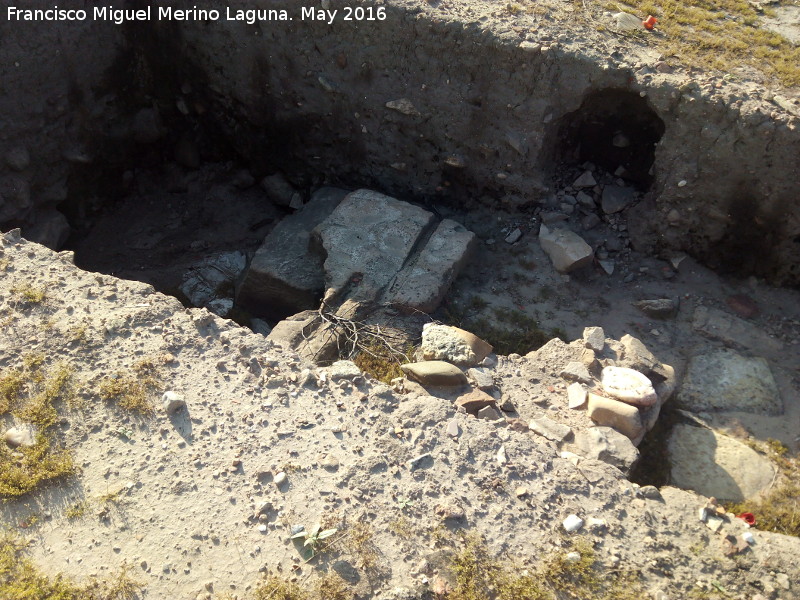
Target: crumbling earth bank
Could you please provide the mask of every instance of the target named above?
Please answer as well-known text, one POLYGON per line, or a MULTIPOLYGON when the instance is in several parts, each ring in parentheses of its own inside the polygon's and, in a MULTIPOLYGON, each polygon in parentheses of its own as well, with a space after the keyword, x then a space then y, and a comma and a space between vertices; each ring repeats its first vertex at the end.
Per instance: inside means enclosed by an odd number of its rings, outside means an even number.
MULTIPOLYGON (((744 598, 756 590, 771 590, 768 597, 791 598, 783 583, 799 580, 793 558, 800 549, 797 539, 756 531, 756 545, 733 559, 725 557, 720 541, 696 516, 706 499, 674 488, 640 489, 607 463, 562 453, 548 435, 458 413, 450 401, 415 391, 401 395, 367 377, 346 370, 318 369, 263 337, 200 309, 185 309, 174 299, 157 293, 148 285, 80 271, 71 264, 71 253, 56 254, 11 233, 2 238, 2 366, 18 367, 26 353, 42 353, 48 365, 63 359, 74 367, 85 409, 62 412, 58 436, 74 453, 80 474, 22 500, 0 505, 3 523, 19 525, 39 566, 53 573, 62 571, 76 578, 109 573, 126 562, 145 585, 148 598, 189 597, 228 590, 244 596, 265 569, 294 573, 304 583, 315 569, 307 564, 293 571, 300 557, 289 540, 294 525, 309 528, 319 520, 344 532, 359 522, 368 524, 381 569, 367 572, 359 566, 360 557, 344 543, 319 560, 322 565, 350 575, 357 597, 393 598, 405 587, 409 597, 425 597, 428 582, 442 568, 435 540, 449 529, 472 531, 485 537, 492 553, 502 553, 524 564, 559 548, 563 519, 578 515, 603 567, 635 569, 654 597, 685 597, 697 582, 716 583, 744 598), (97 392, 108 375, 130 372, 141 359, 159 364, 160 389, 175 392, 186 402, 159 409, 153 418, 136 418, 113 403, 102 402, 97 392), (16 289, 24 282, 47 293, 43 302, 22 301, 16 289), (68 510, 86 500, 85 514, 70 518, 68 510)), ((543 387, 558 378, 551 365, 533 356, 499 359, 494 376, 510 392, 541 379, 543 387)), ((543 398, 523 392, 519 410, 539 410, 543 398)), ((736 519, 721 524, 723 534, 741 535, 744 525, 736 519)), ((553 403, 566 405, 566 395, 560 389, 553 403)))

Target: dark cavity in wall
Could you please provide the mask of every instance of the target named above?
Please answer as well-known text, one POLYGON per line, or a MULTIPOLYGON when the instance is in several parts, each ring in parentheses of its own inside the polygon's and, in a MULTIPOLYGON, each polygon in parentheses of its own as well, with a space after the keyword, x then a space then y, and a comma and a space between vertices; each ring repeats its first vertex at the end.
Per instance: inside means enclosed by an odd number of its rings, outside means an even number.
POLYGON ((556 159, 568 163, 580 163, 589 161, 637 185, 642 189, 647 189, 654 179, 655 146, 661 138, 665 130, 664 123, 649 105, 646 99, 634 92, 616 89, 605 89, 589 93, 577 110, 564 116, 557 129, 558 138, 556 159))

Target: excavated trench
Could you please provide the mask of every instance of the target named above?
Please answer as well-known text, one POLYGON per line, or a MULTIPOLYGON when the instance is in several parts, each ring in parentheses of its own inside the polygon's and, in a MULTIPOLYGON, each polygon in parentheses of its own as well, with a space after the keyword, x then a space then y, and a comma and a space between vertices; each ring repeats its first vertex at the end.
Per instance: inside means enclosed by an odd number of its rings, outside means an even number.
MULTIPOLYGON (((265 26, 218 22, 152 23, 109 28, 96 23, 70 29, 58 59, 25 45, 16 31, 2 30, 3 78, 36 101, 11 105, 4 98, 6 153, 0 176, 2 230, 21 226, 26 237, 75 253, 75 263, 83 269, 144 281, 192 306, 233 299, 246 267, 266 237, 324 186, 374 189, 460 223, 476 233, 482 255, 466 267, 435 317, 461 324, 484 322, 469 316, 487 304, 494 315, 523 315, 500 326, 509 329, 535 321, 543 332, 564 331, 570 339, 579 338, 584 325, 602 324, 617 340, 633 327, 671 360, 685 360, 683 342, 630 308, 631 300, 669 293, 684 298, 713 293, 700 275, 683 287, 671 283, 685 254, 737 282, 752 274, 772 285, 796 288, 800 283, 800 207, 795 176, 800 169, 800 133, 791 121, 774 118, 753 98, 723 103, 680 78, 642 76, 628 67, 609 68, 589 52, 552 43, 533 45, 469 24, 430 18, 389 3, 390 20, 367 27, 329 27, 318 23, 265 26), (594 252, 591 264, 569 275, 545 274, 535 234, 543 223, 579 232, 594 252), (195 300, 189 276, 210 272, 223 276, 209 279, 215 295, 195 300), (81 53, 92 47, 104 50, 95 63, 81 62, 81 53), (9 69, 15 57, 30 65, 26 73, 9 69)), ((272 311, 234 305, 218 312, 258 331, 317 302, 324 290, 318 289, 302 302, 272 311)), ((669 426, 663 424, 642 448, 647 457, 632 477, 642 483, 662 483, 669 426)), ((785 440, 797 418, 795 408, 783 425, 767 420, 753 426, 785 440)), ((38 30, 42 40, 54 40, 52 29, 38 30)))

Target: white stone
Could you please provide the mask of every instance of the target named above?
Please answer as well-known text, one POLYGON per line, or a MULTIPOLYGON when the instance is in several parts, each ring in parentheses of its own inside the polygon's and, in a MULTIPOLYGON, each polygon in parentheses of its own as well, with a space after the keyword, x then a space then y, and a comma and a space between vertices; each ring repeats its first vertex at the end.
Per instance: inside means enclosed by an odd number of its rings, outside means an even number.
POLYGON ((492 346, 471 333, 456 327, 434 324, 429 324, 423 328, 421 349, 422 355, 426 361, 441 360, 458 365, 476 365, 486 357, 492 350, 492 346))
POLYGON ((643 374, 632 369, 621 367, 610 366, 603 369, 601 376, 601 384, 605 392, 619 400, 632 405, 646 407, 655 404, 658 399, 651 381, 643 374))
POLYGON ((276 486, 280 486, 286 482, 287 481, 287 477, 286 473, 281 471, 282 472, 277 473, 274 478, 274 482, 276 486))
POLYGON ((4 439, 7 445, 12 448, 23 447, 32 447, 35 443, 37 432, 36 428, 32 425, 18 425, 7 430, 4 435, 4 439))
POLYGON ((574 514, 572 514, 565 518, 562 524, 564 528, 567 532, 571 533, 575 532, 579 530, 583 527, 584 523, 583 519, 574 514))
POLYGON ((596 352, 600 352, 604 349, 605 343, 605 335, 602 327, 586 327, 583 332, 583 339, 586 347, 591 349, 596 352))
POLYGON ((551 231, 546 225, 540 225, 539 241, 542 248, 548 255, 557 271, 566 273, 590 264, 594 255, 592 248, 578 235, 568 230, 555 228, 551 231))
POLYGON ((586 389, 580 383, 576 382, 569 385, 567 389, 568 399, 568 407, 571 409, 579 409, 585 406, 587 397, 586 389))
POLYGON ((162 396, 162 401, 165 412, 170 415, 175 414, 177 411, 186 406, 186 403, 183 396, 173 391, 167 391, 162 396))

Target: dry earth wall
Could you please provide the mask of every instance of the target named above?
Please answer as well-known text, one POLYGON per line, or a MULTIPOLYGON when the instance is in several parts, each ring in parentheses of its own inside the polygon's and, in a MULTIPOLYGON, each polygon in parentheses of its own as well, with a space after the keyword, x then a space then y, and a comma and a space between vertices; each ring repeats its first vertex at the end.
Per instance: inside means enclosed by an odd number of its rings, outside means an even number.
MULTIPOLYGON (((650 193, 634 220, 634 238, 642 248, 690 251, 713 265, 767 277, 775 282, 796 285, 800 279, 800 214, 795 175, 800 167, 800 131, 797 117, 760 97, 752 97, 746 88, 727 87, 723 91, 691 76, 660 74, 646 65, 636 68, 604 55, 591 41, 561 42, 557 36, 442 18, 426 2, 386 2, 387 20, 361 23, 282 22, 250 25, 230 22, 169 24, 159 33, 168 38, 179 37, 184 57, 205 83, 206 99, 214 103, 210 113, 223 120, 235 147, 263 171, 281 167, 308 181, 310 174, 338 183, 372 186, 403 197, 448 198, 469 208, 474 201, 518 197, 539 202, 547 194, 549 169, 577 141, 560 139, 566 121, 577 117, 586 98, 599 91, 619 90, 641 98, 663 123, 663 136, 656 146, 650 193)), ((275 2, 230 1, 231 8, 275 8, 275 2)), ((628 114, 634 140, 639 115, 628 114)))

